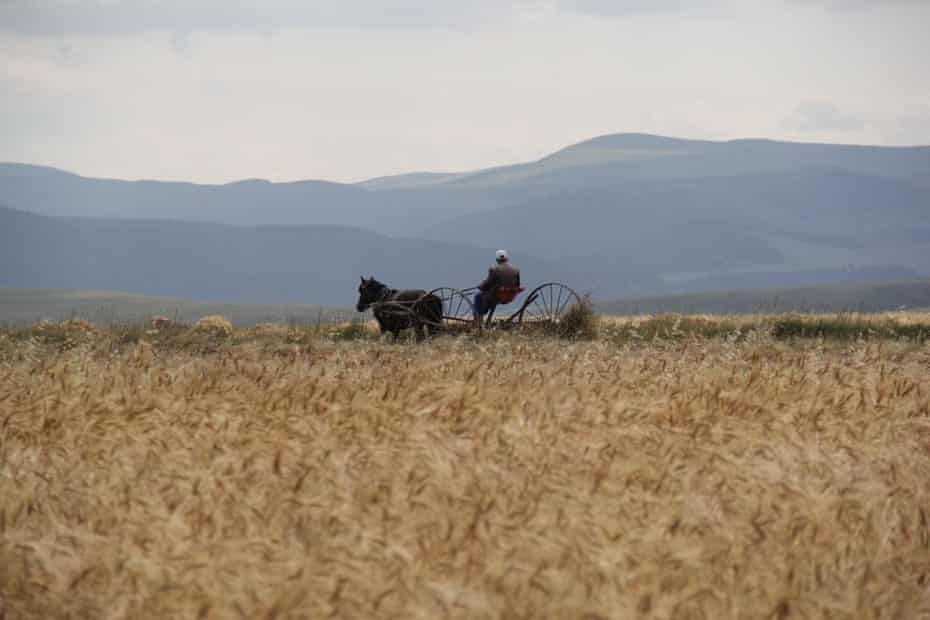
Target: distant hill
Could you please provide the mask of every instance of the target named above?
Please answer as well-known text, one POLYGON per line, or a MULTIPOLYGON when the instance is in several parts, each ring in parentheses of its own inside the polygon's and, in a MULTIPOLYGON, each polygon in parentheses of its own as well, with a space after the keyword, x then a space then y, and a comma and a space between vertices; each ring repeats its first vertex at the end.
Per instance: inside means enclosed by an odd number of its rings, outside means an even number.
MULTIPOLYGON (((478 283, 492 259, 494 250, 413 239, 394 239, 361 229, 342 227, 236 227, 216 224, 155 220, 129 220, 45 217, 0 207, 0 287, 117 290, 143 294, 218 301, 276 304, 297 302, 341 306, 354 305, 359 276, 373 275, 396 288, 470 287, 478 283)), ((527 257, 520 263, 528 273, 558 275, 555 267, 527 257)))
POLYGON ((785 142, 766 140, 736 140, 728 141, 688 140, 643 134, 615 134, 597 137, 562 149, 535 162, 489 169, 450 179, 444 184, 466 187, 511 185, 532 179, 532 185, 561 189, 578 188, 577 182, 583 180, 586 186, 593 182, 600 186, 632 181, 733 176, 818 167, 838 168, 857 173, 905 179, 930 187, 926 174, 930 167, 930 147, 883 147, 785 142))
POLYGON ((842 312, 849 311, 868 312, 924 309, 930 312, 930 278, 899 282, 871 283, 850 283, 842 285, 817 286, 783 289, 764 289, 729 291, 714 291, 692 294, 645 297, 601 302, 596 305, 599 312, 612 315, 626 315, 668 313, 681 313, 685 314, 704 313, 715 314, 800 311, 805 312, 842 312))
MULTIPOLYGON (((370 271, 375 264, 397 265, 399 277, 423 277, 445 284, 449 276, 472 274, 475 262, 484 265, 487 249, 507 248, 543 280, 561 279, 603 297, 745 287, 747 278, 760 287, 804 285, 812 271, 820 271, 826 283, 843 281, 850 264, 869 278, 880 271, 893 278, 930 275, 930 147, 883 147, 794 143, 759 140, 710 141, 677 139, 643 134, 611 134, 571 145, 533 162, 460 173, 422 172, 371 179, 355 185, 313 181, 283 183, 249 180, 221 185, 92 179, 41 166, 0 163, 0 204, 39 215, 142 220, 173 220, 181 238, 193 242, 193 227, 181 227, 181 222, 249 227, 308 227, 294 234, 320 240, 292 256, 332 261, 325 248, 351 255, 352 265, 370 271), (425 274, 404 252, 435 254, 448 263, 425 274)), ((259 251, 248 239, 288 248, 300 246, 283 231, 237 232, 223 229, 217 237, 242 246, 243 268, 279 260, 285 272, 295 264, 274 247, 259 251)), ((98 244, 119 243, 114 237, 148 234, 162 244, 168 224, 147 223, 154 233, 126 228, 91 232, 98 244)), ((200 253, 168 240, 169 251, 207 261, 211 253, 200 253)), ((231 246, 206 243, 204 247, 238 266, 231 246)), ((286 279, 280 274, 255 285, 263 290, 286 279)), ((290 296, 297 285, 293 280, 273 294, 290 296)), ((24 275, 19 279, 27 286, 40 286, 24 275)), ((328 298, 300 298, 325 303, 328 298)), ((234 286, 217 287, 232 294, 234 286)))
POLYGON ((468 173, 445 173, 417 172, 412 173, 374 178, 357 183, 359 187, 371 190, 390 190, 420 188, 440 184, 466 175, 468 173))
POLYGON ((474 211, 497 208, 570 191, 625 189, 630 183, 754 175, 828 167, 861 175, 887 177, 930 189, 930 147, 877 147, 742 140, 722 142, 677 139, 643 134, 610 134, 572 145, 534 162, 461 173, 416 173, 376 178, 353 185, 311 180, 285 183, 249 180, 221 185, 151 181, 127 181, 87 178, 47 167, 0 162, 0 203, 37 214, 101 217, 168 218, 242 225, 345 225, 366 227, 386 234, 416 234, 448 218, 474 211))
POLYGON ((52 168, 19 164, 0 164, 0 204, 41 215, 146 219, 173 219, 241 225, 360 225, 377 209, 366 190, 355 186, 321 181, 302 181, 290 183, 276 183, 254 179, 219 185, 141 180, 133 181, 87 178, 52 168))
POLYGON ((899 265, 923 274, 930 274, 930 191, 908 182, 832 169, 807 169, 741 176, 629 183, 618 189, 591 189, 555 194, 488 211, 463 215, 433 226, 426 235, 439 240, 480 238, 487 245, 505 245, 534 256, 587 257, 591 264, 615 264, 640 273, 665 274, 685 273, 722 278, 735 271, 755 270, 788 271, 839 265, 899 265))

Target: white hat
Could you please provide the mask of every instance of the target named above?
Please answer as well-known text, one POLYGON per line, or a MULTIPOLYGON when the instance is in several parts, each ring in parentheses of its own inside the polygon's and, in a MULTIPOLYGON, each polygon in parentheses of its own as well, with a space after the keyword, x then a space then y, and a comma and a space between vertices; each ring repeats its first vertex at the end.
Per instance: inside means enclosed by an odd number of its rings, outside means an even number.
POLYGON ((506 250, 497 250, 495 254, 497 262, 504 262, 509 260, 509 256, 506 250))

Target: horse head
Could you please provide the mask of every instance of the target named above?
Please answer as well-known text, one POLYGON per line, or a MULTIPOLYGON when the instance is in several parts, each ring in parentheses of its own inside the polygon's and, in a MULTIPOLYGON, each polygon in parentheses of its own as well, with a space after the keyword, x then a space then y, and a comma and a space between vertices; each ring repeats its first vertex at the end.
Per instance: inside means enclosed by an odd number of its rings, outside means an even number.
POLYGON ((382 283, 370 276, 368 279, 360 276, 361 283, 358 288, 359 297, 356 306, 356 311, 361 312, 366 311, 371 304, 381 300, 387 287, 382 283))

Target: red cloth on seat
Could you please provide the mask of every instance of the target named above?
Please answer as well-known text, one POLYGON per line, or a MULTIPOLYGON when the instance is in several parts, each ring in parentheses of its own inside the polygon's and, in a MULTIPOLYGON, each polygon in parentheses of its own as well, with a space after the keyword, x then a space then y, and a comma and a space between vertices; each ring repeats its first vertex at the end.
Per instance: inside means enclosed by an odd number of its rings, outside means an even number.
POLYGON ((524 289, 521 287, 511 287, 499 286, 496 291, 496 302, 499 304, 507 304, 513 301, 524 289))

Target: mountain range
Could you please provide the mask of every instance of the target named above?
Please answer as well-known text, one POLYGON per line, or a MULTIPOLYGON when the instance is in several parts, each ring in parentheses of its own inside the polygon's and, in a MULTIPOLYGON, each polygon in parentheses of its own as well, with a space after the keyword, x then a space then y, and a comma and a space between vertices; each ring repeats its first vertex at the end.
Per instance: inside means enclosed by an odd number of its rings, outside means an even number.
POLYGON ((139 293, 234 301, 345 304, 352 302, 355 277, 370 274, 402 286, 472 286, 480 279, 494 248, 507 247, 524 270, 528 283, 559 279, 601 298, 735 288, 809 285, 814 274, 825 283, 905 279, 930 274, 930 147, 876 147, 741 140, 722 142, 675 139, 641 134, 614 134, 575 144, 534 162, 461 173, 414 173, 345 184, 314 180, 282 183, 251 179, 222 185, 87 178, 51 168, 21 164, 0 164, 0 260, 0 286, 120 289, 139 293))
MULTIPOLYGON (((417 239, 394 239, 363 229, 334 226, 282 226, 240 227, 221 224, 158 220, 41 216, 0 206, 0 288, 66 288, 126 291, 203 300, 278 304, 306 300, 325 305, 344 306, 354 303, 359 277, 372 275, 397 288, 433 288, 452 285, 464 288, 477 284, 492 249, 417 239)), ((533 274, 553 271, 550 266, 528 257, 522 266, 533 274)))

